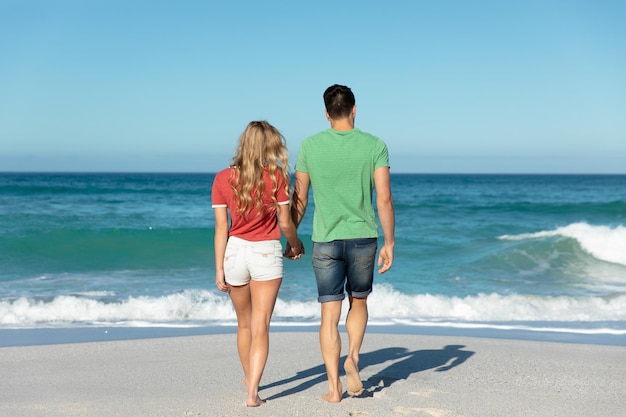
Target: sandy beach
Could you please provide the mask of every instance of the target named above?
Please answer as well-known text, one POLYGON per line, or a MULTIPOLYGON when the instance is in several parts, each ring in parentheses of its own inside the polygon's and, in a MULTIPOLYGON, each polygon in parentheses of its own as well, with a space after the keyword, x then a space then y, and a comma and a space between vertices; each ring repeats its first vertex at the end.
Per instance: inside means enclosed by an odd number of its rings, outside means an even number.
MULTIPOLYGON (((362 351, 360 368, 365 390, 359 398, 344 397, 340 404, 329 404, 320 399, 327 386, 316 333, 272 332, 270 355, 259 394, 268 402, 257 409, 245 408, 245 392, 233 334, 14 347, 0 348, 0 415, 9 417, 84 416, 96 417, 125 416, 225 416, 384 416, 483 417, 492 416, 523 417, 626 416, 626 347, 444 336, 367 334, 362 351)), ((347 338, 343 333, 344 351, 347 338)))

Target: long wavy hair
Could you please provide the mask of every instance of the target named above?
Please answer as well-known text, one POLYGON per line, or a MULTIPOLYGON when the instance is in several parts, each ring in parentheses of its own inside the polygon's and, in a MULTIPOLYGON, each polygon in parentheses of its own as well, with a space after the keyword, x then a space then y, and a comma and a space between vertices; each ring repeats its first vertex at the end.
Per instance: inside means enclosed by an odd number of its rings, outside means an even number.
POLYGON ((270 208, 265 206, 261 197, 264 193, 265 185, 263 178, 263 171, 267 169, 273 182, 272 197, 274 210, 278 205, 275 196, 278 186, 275 174, 278 170, 285 180, 285 190, 289 196, 288 152, 285 139, 277 129, 266 121, 251 121, 239 138, 239 144, 232 160, 231 171, 231 185, 234 191, 238 205, 238 213, 245 216, 256 206, 260 215, 270 208))

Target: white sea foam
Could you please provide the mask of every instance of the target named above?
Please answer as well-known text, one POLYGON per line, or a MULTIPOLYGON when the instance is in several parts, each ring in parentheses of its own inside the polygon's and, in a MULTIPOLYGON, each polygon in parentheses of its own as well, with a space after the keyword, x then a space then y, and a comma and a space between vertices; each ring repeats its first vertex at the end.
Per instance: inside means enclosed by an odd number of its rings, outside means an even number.
POLYGON ((596 258, 601 260, 626 266, 626 227, 620 225, 613 228, 606 226, 591 225, 582 222, 572 224, 552 230, 516 235, 503 235, 498 238, 505 240, 521 240, 560 236, 575 239, 580 245, 582 249, 596 258))
MULTIPOLYGON (((377 285, 368 302, 371 322, 379 324, 405 324, 422 325, 426 323, 453 323, 461 327, 479 323, 483 326, 502 326, 504 322, 520 329, 520 324, 554 322, 569 329, 597 329, 605 327, 607 321, 614 324, 610 327, 626 333, 626 294, 617 294, 611 297, 562 297, 485 294, 462 297, 424 294, 410 295, 399 292, 387 284, 377 285)), ((131 297, 118 302, 105 302, 84 297, 60 296, 46 302, 24 298, 0 302, 0 328, 64 327, 77 325, 142 327, 161 326, 199 326, 208 324, 235 325, 236 317, 228 296, 205 290, 190 290, 161 297, 131 297)), ((272 322, 304 325, 319 322, 319 305, 315 299, 307 301, 286 301, 278 299, 272 322)), ((348 306, 344 306, 344 319, 348 306)))
POLYGON ((522 295, 480 294, 475 296, 453 297, 425 294, 409 295, 398 292, 388 285, 379 285, 369 298, 369 307, 370 317, 410 320, 418 322, 423 320, 434 321, 454 320, 461 322, 506 322, 529 321, 590 322, 601 321, 626 321, 626 294, 606 298, 601 297, 536 296, 522 295))
POLYGON ((10 325, 34 327, 41 325, 56 325, 77 323, 88 324, 114 324, 124 323, 131 326, 135 323, 149 322, 154 323, 187 322, 213 320, 234 319, 235 315, 229 299, 208 291, 198 291, 191 290, 183 292, 160 297, 131 297, 119 302, 108 303, 89 298, 72 296, 59 296, 48 302, 38 301, 22 297, 12 302, 4 301, 0 302, 0 325, 10 325))

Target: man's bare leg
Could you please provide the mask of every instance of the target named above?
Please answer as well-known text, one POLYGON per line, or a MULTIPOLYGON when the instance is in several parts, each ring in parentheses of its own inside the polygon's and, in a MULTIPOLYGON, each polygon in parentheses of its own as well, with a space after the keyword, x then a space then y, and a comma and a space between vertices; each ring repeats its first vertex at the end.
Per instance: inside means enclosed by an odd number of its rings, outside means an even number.
POLYGON ((338 325, 341 312, 342 300, 326 302, 321 304, 320 344, 322 355, 326 368, 328 380, 328 393, 321 397, 328 402, 341 402, 343 389, 339 377, 339 364, 341 349, 341 341, 338 329, 338 325))
POLYGON ((346 320, 346 329, 349 339, 349 351, 344 364, 344 369, 346 373, 347 387, 348 394, 351 396, 359 396, 363 391, 363 386, 360 378, 358 365, 359 361, 359 354, 366 328, 368 319, 367 298, 357 298, 349 297, 350 307, 346 320))

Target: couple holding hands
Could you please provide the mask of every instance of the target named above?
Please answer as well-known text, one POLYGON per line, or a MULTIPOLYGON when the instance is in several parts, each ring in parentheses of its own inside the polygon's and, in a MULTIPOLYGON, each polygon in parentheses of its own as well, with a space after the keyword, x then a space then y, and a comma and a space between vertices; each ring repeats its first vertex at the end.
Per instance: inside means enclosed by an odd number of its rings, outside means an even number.
POLYGON ((301 145, 295 168, 295 184, 291 197, 287 147, 284 138, 276 128, 265 121, 251 121, 241 136, 231 166, 217 173, 212 188, 212 204, 215 214, 215 249, 216 283, 219 290, 229 293, 238 321, 237 346, 248 394, 246 405, 253 407, 265 403, 258 395, 259 383, 268 357, 270 321, 283 276, 283 257, 298 259, 304 254, 304 247, 297 234, 297 228, 307 209, 309 189, 312 185, 315 204, 312 239, 313 243, 312 260, 321 307, 320 346, 328 378, 328 392, 322 398, 329 402, 341 402, 343 389, 339 376, 341 342, 338 327, 343 299, 348 294, 350 307, 345 324, 349 339, 349 350, 344 364, 348 395, 360 395, 363 389, 358 370, 359 353, 368 321, 367 296, 371 293, 378 246, 378 227, 372 202, 374 188, 376 192, 376 206, 384 240, 378 258, 379 273, 385 273, 392 266, 394 243, 394 211, 390 183, 388 150, 385 143, 376 137, 355 128, 356 106, 353 92, 347 86, 333 85, 324 92, 324 101, 330 128, 306 139, 301 145), (281 232, 288 242, 284 254, 280 242, 281 232))

